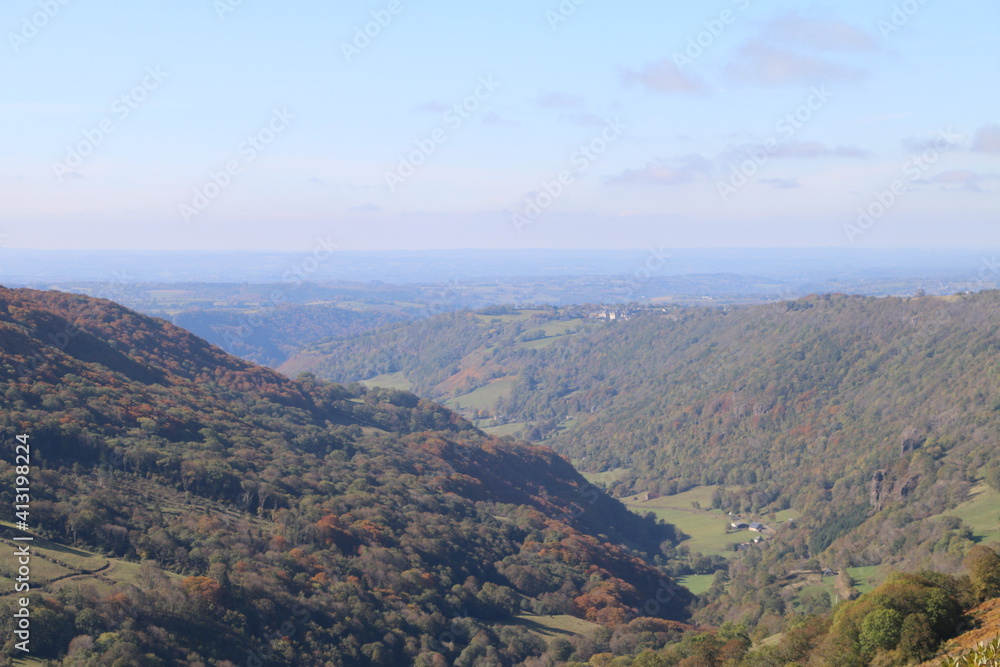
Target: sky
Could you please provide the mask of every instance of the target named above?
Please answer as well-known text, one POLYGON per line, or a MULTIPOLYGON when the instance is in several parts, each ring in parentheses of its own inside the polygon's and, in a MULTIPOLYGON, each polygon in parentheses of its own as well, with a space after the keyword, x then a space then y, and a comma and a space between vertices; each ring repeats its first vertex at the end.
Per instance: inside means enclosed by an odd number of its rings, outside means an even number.
POLYGON ((6 0, 0 10, 0 245, 10 249, 306 250, 320 243, 355 250, 496 248, 799 247, 887 248, 1000 247, 1000 4, 993 0, 851 0, 828 4, 765 0, 718 0, 696 3, 589 0, 487 0, 465 3, 395 0, 368 2, 225 0, 124 1, 6 0))

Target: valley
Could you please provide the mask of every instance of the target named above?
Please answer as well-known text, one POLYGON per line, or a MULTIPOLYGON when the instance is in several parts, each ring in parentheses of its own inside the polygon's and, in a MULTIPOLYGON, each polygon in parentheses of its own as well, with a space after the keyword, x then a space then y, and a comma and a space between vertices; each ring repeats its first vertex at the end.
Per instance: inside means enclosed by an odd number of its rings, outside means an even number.
POLYGON ((963 554, 976 544, 1000 546, 999 488, 983 483, 983 469, 996 470, 991 458, 1000 430, 996 409, 998 292, 973 295, 876 299, 835 295, 813 296, 785 303, 734 308, 640 308, 613 320, 566 308, 447 314, 308 349, 311 371, 326 378, 408 389, 440 400, 491 433, 515 435, 553 448, 637 514, 649 514, 676 527, 681 538, 664 567, 699 596, 702 606, 694 618, 709 624, 743 621, 750 614, 758 628, 770 626, 784 613, 817 613, 876 588, 897 568, 958 572, 963 554), (768 533, 732 532, 730 513, 768 526, 768 533), (381 376, 355 362, 360 359, 381 359, 381 376), (733 576, 764 581, 756 587, 733 585, 733 576))
MULTIPOLYGON (((693 488, 724 490, 724 498, 698 497, 701 508, 794 518, 814 529, 827 519, 830 501, 858 508, 871 503, 872 478, 879 470, 919 485, 911 506, 927 491, 936 498, 919 519, 932 523, 966 500, 996 432, 997 420, 991 395, 996 393, 995 323, 1000 305, 995 292, 973 296, 875 300, 838 295, 736 309, 639 309, 625 322, 581 317, 571 309, 528 310, 496 315, 454 313, 314 347, 307 352, 314 373, 334 380, 409 389, 443 402, 483 429, 518 436, 553 447, 623 500, 644 492, 660 496, 647 506, 704 539, 708 537, 686 510, 692 499, 668 500, 693 488), (936 471, 950 466, 961 460, 967 482, 943 482, 936 471), (543 348, 524 349, 524 338, 548 342, 543 348), (358 359, 380 360, 376 369, 356 364, 358 359), (773 330, 766 339, 754 334, 773 330)), ((704 548, 716 554, 729 546, 723 535, 714 534, 704 548)), ((995 539, 995 529, 976 524, 985 539, 995 539)), ((859 526, 834 530, 829 544, 859 526)), ((981 516, 976 505, 971 511, 956 518, 981 516)), ((875 556, 879 564, 892 553, 875 556)))
POLYGON ((998 293, 885 300, 833 295, 742 307, 495 307, 386 322, 373 329, 305 343, 275 372, 232 356, 173 325, 104 301, 53 292, 5 289, 0 325, 8 425, 34 423, 46 492, 39 508, 36 585, 52 615, 54 650, 89 656, 200 652, 220 664, 235 659, 204 642, 213 628, 259 654, 277 649, 261 641, 282 615, 308 609, 309 639, 282 644, 286 662, 330 655, 347 665, 492 656, 513 664, 541 656, 637 655, 645 650, 686 656, 695 640, 737 642, 748 655, 786 654, 801 622, 817 633, 809 651, 823 651, 839 630, 822 619, 892 588, 902 572, 942 572, 906 585, 944 589, 956 605, 972 605, 967 579, 954 579, 971 549, 1000 544, 1000 469, 990 458, 998 423, 995 401, 998 293), (120 598, 147 622, 167 629, 167 639, 130 628, 72 645, 68 624, 95 613, 94 627, 113 628, 120 598), (428 636, 418 646, 389 630, 404 607, 411 630, 428 636), (236 625, 192 627, 207 608, 221 610, 236 625), (263 610, 251 600, 266 591, 276 606, 263 610), (358 643, 331 640, 344 632, 358 643))

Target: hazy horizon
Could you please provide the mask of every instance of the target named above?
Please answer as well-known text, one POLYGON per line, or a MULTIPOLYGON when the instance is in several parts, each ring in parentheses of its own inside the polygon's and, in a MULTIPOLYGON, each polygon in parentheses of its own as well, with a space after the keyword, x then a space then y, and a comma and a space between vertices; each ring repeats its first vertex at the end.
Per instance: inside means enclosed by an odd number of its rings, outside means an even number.
POLYGON ((896 277, 921 281, 929 287, 941 281, 972 281, 982 289, 994 286, 1000 273, 997 252, 984 249, 774 248, 683 248, 651 247, 622 250, 528 249, 402 250, 367 251, 338 248, 321 239, 302 252, 273 251, 21 250, 0 247, 0 284, 48 285, 71 281, 108 283, 162 282, 258 283, 263 282, 353 282, 420 283, 585 276, 638 277, 644 282, 671 277, 735 275, 765 277, 797 283, 844 279, 859 281, 896 277))

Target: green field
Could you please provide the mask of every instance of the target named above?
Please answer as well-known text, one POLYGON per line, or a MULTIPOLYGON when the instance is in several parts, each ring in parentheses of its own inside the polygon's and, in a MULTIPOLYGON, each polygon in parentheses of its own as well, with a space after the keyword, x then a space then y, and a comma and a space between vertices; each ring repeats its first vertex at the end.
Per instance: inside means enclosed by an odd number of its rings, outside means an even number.
POLYGON ((531 349, 533 350, 542 349, 551 345, 561 338, 575 334, 583 325, 583 320, 579 318, 569 320, 552 320, 541 323, 536 327, 529 328, 529 331, 541 331, 545 337, 534 340, 518 342, 515 347, 521 349, 531 349))
MULTIPOLYGON (((581 473, 584 478, 589 482, 593 484, 597 484, 610 485, 616 482, 620 479, 627 473, 629 469, 623 467, 608 471, 597 473, 581 473)), ((579 462, 574 461, 574 467, 579 462)))
MULTIPOLYGON (((698 486, 681 493, 669 496, 661 496, 643 504, 650 507, 658 507, 681 508, 685 509, 692 508, 692 503, 697 502, 704 510, 711 509, 712 495, 715 490, 723 487, 713 485, 708 486, 698 486)), ((628 502, 638 501, 638 495, 624 500, 628 502)), ((735 490, 739 487, 727 487, 735 490)))
POLYGON ((379 387, 399 390, 404 391, 411 391, 412 387, 411 383, 407 380, 402 372, 381 375, 371 379, 366 380, 361 383, 367 387, 379 387))
POLYGON ((866 593, 874 589, 881 580, 878 570, 878 566, 870 566, 866 567, 861 567, 847 568, 847 571, 854 581, 855 588, 861 593, 866 593))
MULTIPOLYGON (((735 544, 750 540, 755 535, 746 531, 735 533, 727 533, 728 517, 721 512, 697 513, 666 509, 651 509, 657 517, 674 525, 690 537, 682 543, 693 551, 708 555, 719 555, 731 558, 735 553, 731 547, 735 544)), ((643 507, 629 506, 632 510, 646 511, 643 507)))
POLYGON ((744 531, 736 533, 726 533, 730 518, 720 510, 707 511, 691 509, 691 502, 699 502, 703 508, 711 504, 711 494, 715 487, 698 487, 681 494, 658 498, 648 501, 641 501, 634 497, 624 499, 625 504, 633 511, 642 514, 652 511, 656 517, 674 525, 690 537, 682 543, 694 551, 709 555, 719 555, 730 557, 736 553, 731 550, 733 544, 749 540, 754 534, 744 531))
MULTIPOLYGON (((85 581, 100 589, 110 588, 109 580, 115 584, 137 584, 140 564, 99 555, 86 550, 50 541, 40 536, 35 536, 30 545, 32 556, 31 564, 32 590, 42 590, 50 592, 85 581)), ((0 564, 0 592, 0 596, 12 594, 14 581, 10 576, 10 568, 0 564)), ((4 538, 0 547, 14 549, 14 543, 8 540, 19 532, 8 522, 0 520, 0 537, 4 538)), ((164 573, 171 578, 180 578, 180 574, 164 573)))
POLYGON ((826 592, 830 596, 831 604, 835 597, 834 577, 827 577, 822 584, 815 584, 803 586, 798 589, 798 594, 795 599, 796 603, 803 596, 810 593, 815 594, 826 592))
POLYGON ((469 393, 449 399, 444 404, 448 407, 454 409, 489 409, 493 407, 501 396, 508 397, 512 391, 516 380, 508 379, 501 379, 492 382, 469 393))
POLYGON ((677 582, 689 590, 696 595, 701 595, 709 589, 715 578, 713 573, 708 575, 688 575, 677 579, 677 582))
POLYGON ((515 422, 513 423, 505 424, 498 426, 483 428, 482 430, 487 433, 499 437, 510 435, 515 435, 525 428, 528 424, 521 422, 515 422))
POLYGON ((1000 493, 984 484, 980 484, 972 489, 967 500, 956 508, 944 513, 944 515, 960 518, 969 526, 978 541, 985 544, 1000 540, 1000 493))
MULTIPOLYGON (((809 582, 797 589, 794 600, 797 605, 802 596, 808 593, 815 593, 826 592, 829 596, 832 604, 836 604, 837 599, 836 577, 828 577, 817 574, 800 575, 799 581, 809 582)), ((868 593, 881 583, 881 579, 878 566, 846 568, 848 573, 854 581, 854 586, 860 594, 868 593)))
MULTIPOLYGON (((557 428, 556 433, 560 433, 566 431, 570 429, 578 423, 579 419, 578 417, 572 417, 565 420, 560 423, 557 428)), ((620 470, 628 470, 623 468, 620 470)))
POLYGON ((801 517, 801 512, 793 509, 789 509, 780 511, 775 514, 775 522, 782 523, 791 519, 797 519, 801 517))
POLYGON ((799 575, 787 586, 795 592, 793 603, 796 607, 800 607, 802 597, 808 594, 818 595, 825 592, 829 597, 832 606, 837 599, 836 586, 836 576, 826 577, 817 572, 799 575))
POLYGON ((621 499, 633 511, 642 514, 651 511, 659 518, 676 526, 690 537, 682 543, 694 551, 709 555, 733 556, 732 545, 750 540, 757 535, 746 531, 726 533, 731 518, 722 510, 710 510, 713 492, 720 487, 716 486, 699 486, 684 492, 670 496, 663 496, 647 501, 640 500, 642 494, 621 499), (697 503, 702 509, 697 511, 693 507, 693 503, 697 503))
MULTIPOLYGON (((29 547, 33 555, 30 566, 33 581, 43 585, 56 579, 69 576, 80 571, 92 571, 111 566, 110 560, 86 551, 51 542, 41 536, 35 536, 29 547)), ((16 562, 12 560, 8 563, 0 563, 0 590, 5 592, 13 591, 13 578, 10 576, 16 568, 16 562)), ((16 544, 8 540, 21 533, 8 522, 4 521, 0 530, 0 535, 3 539, 2 548, 10 548, 12 552, 16 544)))
POLYGON ((542 338, 530 341, 516 343, 515 347, 519 349, 525 349, 534 350, 543 349, 553 344, 561 338, 566 336, 558 336, 556 337, 550 337, 542 338))
POLYGON ((550 311, 542 310, 519 310, 516 314, 498 315, 493 315, 475 314, 475 317, 480 320, 483 324, 489 325, 492 321, 497 320, 504 323, 521 322, 529 319, 532 317, 542 315, 548 315, 550 311))
POLYGON ((514 625, 519 625, 544 638, 563 637, 575 635, 586 636, 602 626, 573 616, 565 615, 552 615, 518 614, 514 625))
POLYGON ((540 327, 545 333, 549 337, 563 336, 579 330, 584 322, 581 318, 567 320, 555 320, 545 323, 540 327))

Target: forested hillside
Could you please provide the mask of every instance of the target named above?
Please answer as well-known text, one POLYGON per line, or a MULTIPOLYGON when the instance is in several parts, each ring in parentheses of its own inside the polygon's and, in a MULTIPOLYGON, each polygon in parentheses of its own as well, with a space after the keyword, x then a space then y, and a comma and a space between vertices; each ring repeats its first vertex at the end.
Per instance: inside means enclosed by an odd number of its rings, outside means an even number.
MULTIPOLYGON (((453 412, 406 392, 329 384, 306 375, 297 382, 235 358, 163 320, 144 317, 107 301, 58 293, 0 289, 0 387, 5 435, 28 434, 32 454, 30 531, 48 539, 56 559, 101 557, 112 566, 34 581, 32 634, 35 655, 78 665, 201 665, 264 664, 293 665, 514 665, 534 656, 586 659, 609 646, 661 645, 683 633, 691 596, 650 564, 654 556, 671 551, 677 539, 671 527, 637 515, 593 487, 551 449, 485 435, 453 412), (593 636, 550 642, 531 629, 540 615, 574 617, 598 630, 593 636)), ((1 473, 3 505, 11 512, 15 476, 12 463, 1 473)), ((12 651, 12 611, 0 613, 7 654, 12 651)))
POLYGON ((420 393, 461 405, 481 426, 516 425, 592 472, 616 471, 611 487, 619 495, 643 492, 669 495, 695 486, 718 485, 712 504, 727 511, 764 515, 789 508, 796 509, 805 556, 831 549, 830 561, 859 566, 906 560, 911 564, 952 570, 974 538, 966 524, 941 514, 967 499, 976 483, 997 479, 995 453, 1000 432, 1000 291, 946 297, 884 298, 826 295, 767 305, 736 308, 644 309, 625 321, 586 320, 552 336, 544 328, 574 315, 563 311, 510 314, 458 313, 331 344, 308 351, 317 373, 333 379, 362 379, 393 372, 420 393), (376 366, 359 366, 357 359, 379 360, 376 366))
POLYGON ((388 308, 382 310, 354 311, 331 304, 313 304, 309 305, 283 305, 275 308, 251 310, 246 312, 217 309, 187 309, 171 317, 173 323, 242 358, 261 365, 276 366, 282 363, 293 353, 319 339, 332 337, 345 338, 363 333, 389 323, 407 319, 404 313, 388 308))
MULTIPOLYGON (((536 358, 536 351, 563 338, 596 328, 598 323, 584 318, 591 308, 584 306, 520 310, 507 306, 494 306, 475 312, 466 310, 436 316, 418 321, 398 323, 344 340, 330 339, 306 348, 278 369, 285 371, 307 369, 322 377, 340 377, 355 381, 399 373, 418 395, 444 399, 461 397, 495 381, 515 377, 528 363, 536 358)), ((495 417, 494 405, 484 406, 495 417)))

